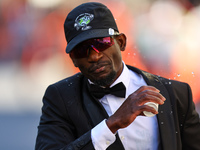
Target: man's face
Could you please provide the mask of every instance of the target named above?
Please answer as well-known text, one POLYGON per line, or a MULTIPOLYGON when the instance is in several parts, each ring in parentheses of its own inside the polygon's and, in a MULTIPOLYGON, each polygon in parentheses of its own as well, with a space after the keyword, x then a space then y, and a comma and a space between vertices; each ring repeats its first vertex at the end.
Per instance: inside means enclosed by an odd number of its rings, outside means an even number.
MULTIPOLYGON (((123 68, 121 52, 125 49, 126 42, 126 38, 124 34, 121 34, 112 39, 114 42, 114 44, 103 51, 99 52, 95 51, 94 49, 90 48, 88 56, 84 58, 75 58, 70 55, 73 62, 75 66, 79 68, 79 69, 82 73, 84 75, 93 82, 101 86, 108 86, 112 84, 121 73, 123 68)), ((80 44, 84 44, 86 42, 84 42, 80 44)))

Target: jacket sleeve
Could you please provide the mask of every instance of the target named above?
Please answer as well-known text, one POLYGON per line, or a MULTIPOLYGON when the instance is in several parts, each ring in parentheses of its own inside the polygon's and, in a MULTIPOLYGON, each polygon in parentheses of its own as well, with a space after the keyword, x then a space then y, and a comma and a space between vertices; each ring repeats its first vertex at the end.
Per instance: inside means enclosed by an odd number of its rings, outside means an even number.
POLYGON ((38 134, 36 140, 35 150, 80 150, 78 149, 85 150, 90 150, 94 149, 91 139, 91 130, 87 131, 87 132, 80 136, 77 136, 76 129, 73 123, 70 119, 65 103, 64 103, 62 95, 60 94, 58 88, 54 85, 50 85, 47 89, 43 98, 43 102, 42 113, 40 120, 40 122, 38 128, 38 134))
POLYGON ((183 117, 185 117, 185 119, 181 125, 179 126, 182 126, 182 145, 183 150, 190 150, 188 149, 195 150, 199 150, 200 148, 200 124, 199 115, 196 111, 195 109, 195 105, 192 99, 192 93, 190 88, 188 84, 186 84, 187 88, 188 102, 189 103, 184 106, 187 106, 187 110, 186 114, 183 114, 183 117))

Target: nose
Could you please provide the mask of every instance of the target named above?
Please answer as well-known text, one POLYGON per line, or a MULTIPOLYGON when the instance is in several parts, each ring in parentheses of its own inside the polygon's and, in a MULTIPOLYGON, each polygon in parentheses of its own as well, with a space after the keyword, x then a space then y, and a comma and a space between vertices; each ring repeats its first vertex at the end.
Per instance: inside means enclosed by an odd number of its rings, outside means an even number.
POLYGON ((97 48, 91 47, 89 50, 88 58, 88 62, 96 62, 100 59, 102 58, 103 54, 96 49, 97 48))

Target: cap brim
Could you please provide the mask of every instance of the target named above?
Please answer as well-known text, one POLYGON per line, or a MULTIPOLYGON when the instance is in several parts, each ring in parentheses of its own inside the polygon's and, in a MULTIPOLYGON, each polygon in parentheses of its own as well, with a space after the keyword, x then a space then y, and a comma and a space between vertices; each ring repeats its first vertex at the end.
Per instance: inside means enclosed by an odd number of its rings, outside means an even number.
POLYGON ((91 30, 85 31, 73 38, 67 45, 66 49, 66 53, 70 53, 70 52, 75 46, 84 41, 89 39, 96 38, 106 37, 111 36, 109 33, 108 29, 95 29, 91 30))

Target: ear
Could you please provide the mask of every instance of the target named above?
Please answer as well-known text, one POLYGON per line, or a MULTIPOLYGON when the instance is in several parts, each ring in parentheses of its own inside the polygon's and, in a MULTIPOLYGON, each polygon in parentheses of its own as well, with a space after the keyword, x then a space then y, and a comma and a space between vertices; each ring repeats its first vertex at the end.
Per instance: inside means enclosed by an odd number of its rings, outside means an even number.
POLYGON ((121 33, 116 37, 116 40, 119 46, 121 51, 124 51, 126 47, 126 38, 125 34, 121 33))
POLYGON ((78 67, 75 59, 71 57, 71 56, 70 52, 69 55, 75 67, 78 67))

